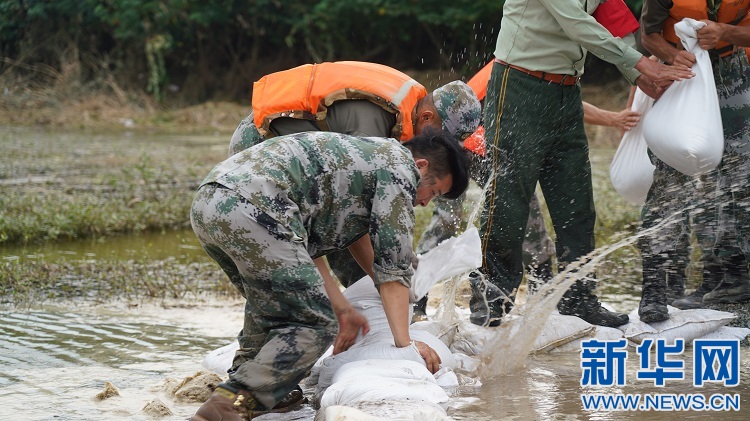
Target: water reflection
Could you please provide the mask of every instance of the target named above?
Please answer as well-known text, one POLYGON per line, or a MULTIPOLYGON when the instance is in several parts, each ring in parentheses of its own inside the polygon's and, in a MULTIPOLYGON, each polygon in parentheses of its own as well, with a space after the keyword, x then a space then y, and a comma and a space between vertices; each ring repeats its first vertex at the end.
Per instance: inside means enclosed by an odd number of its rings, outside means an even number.
POLYGON ((0 245, 0 261, 13 261, 21 259, 42 260, 49 262, 58 262, 62 260, 101 259, 132 260, 161 260, 169 258, 176 258, 179 262, 209 261, 205 253, 198 242, 192 230, 170 230, 163 232, 148 232, 135 235, 127 235, 104 238, 69 241, 63 241, 51 243, 24 245, 0 245))

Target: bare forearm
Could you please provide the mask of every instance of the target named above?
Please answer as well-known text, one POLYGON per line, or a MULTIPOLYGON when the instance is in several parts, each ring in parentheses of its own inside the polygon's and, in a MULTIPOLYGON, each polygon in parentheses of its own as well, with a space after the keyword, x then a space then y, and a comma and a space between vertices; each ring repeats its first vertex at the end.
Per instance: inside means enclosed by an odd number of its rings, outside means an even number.
POLYGON ((584 118, 584 122, 588 124, 594 125, 607 126, 612 126, 616 125, 615 116, 616 113, 601 109, 587 102, 583 102, 584 118))
POLYGON ((394 337, 396 347, 404 347, 409 345, 411 341, 409 334, 409 292, 407 287, 397 282, 389 282, 379 285, 379 291, 388 322, 394 337))
POLYGON ((339 288, 338 284, 332 276, 325 260, 325 258, 321 257, 313 260, 321 275, 324 281, 324 286, 327 295, 330 301, 335 314, 338 314, 351 308, 351 304, 346 299, 339 288))
POLYGON ((374 256, 374 251, 371 242, 370 234, 366 234, 349 246, 348 249, 355 260, 365 272, 369 275, 371 279, 375 279, 373 270, 374 256))
POLYGON ((662 61, 667 63, 672 64, 679 50, 667 42, 661 34, 654 32, 656 33, 643 34, 641 39, 643 47, 662 61))
POLYGON ((718 23, 722 30, 722 41, 738 46, 746 47, 750 47, 750 27, 733 25, 722 23, 718 23))

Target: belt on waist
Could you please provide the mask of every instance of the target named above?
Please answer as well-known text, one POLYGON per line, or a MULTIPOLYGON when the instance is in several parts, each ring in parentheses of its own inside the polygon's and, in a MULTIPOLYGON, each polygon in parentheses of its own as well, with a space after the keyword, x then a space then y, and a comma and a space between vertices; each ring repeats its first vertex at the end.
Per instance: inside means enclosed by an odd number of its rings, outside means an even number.
POLYGON ((513 65, 499 59, 495 59, 495 62, 521 72, 531 76, 548 82, 565 86, 570 86, 574 85, 578 82, 579 78, 571 75, 559 74, 537 71, 532 71, 519 66, 513 65))

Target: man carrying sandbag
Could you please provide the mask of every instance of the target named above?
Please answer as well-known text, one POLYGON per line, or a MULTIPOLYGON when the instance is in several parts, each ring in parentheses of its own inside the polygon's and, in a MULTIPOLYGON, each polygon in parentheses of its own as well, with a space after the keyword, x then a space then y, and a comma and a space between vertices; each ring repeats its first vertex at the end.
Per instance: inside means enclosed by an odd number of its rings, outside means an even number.
POLYGON ((235 355, 228 382, 221 384, 191 420, 201 421, 249 419, 263 412, 285 412, 303 401, 302 393, 294 388, 333 342, 335 354, 350 348, 360 330, 367 334, 367 320, 352 308, 331 276, 323 258, 328 252, 347 248, 378 287, 396 347, 416 347, 430 372, 437 372, 440 359, 432 348, 409 337, 409 290, 412 274, 412 244, 415 219, 413 205, 425 206, 434 196, 459 197, 468 186, 468 158, 456 140, 443 133, 418 136, 403 144, 394 139, 364 138, 325 132, 308 132, 274 138, 237 154, 216 166, 201 184, 191 210, 191 224, 203 248, 218 263, 246 299, 244 327, 238 337, 240 348, 235 355), (362 245, 362 237, 371 241, 362 245))
MULTIPOLYGON (((750 250, 750 91, 750 68, 744 46, 750 46, 750 0, 733 1, 689 0, 645 0, 641 19, 642 45, 666 64, 693 66, 696 62, 695 55, 678 47, 680 43, 673 26, 684 18, 691 18, 707 24, 696 32, 700 48, 708 50, 718 97, 724 137, 724 151, 718 168, 699 177, 698 181, 674 169, 655 157, 654 181, 643 210, 643 229, 653 227, 666 217, 684 213, 690 204, 698 212, 692 212, 695 233, 703 253, 703 283, 692 293, 671 303, 678 308, 698 308, 706 304, 746 302, 750 300, 750 279, 747 266, 750 250)), ((642 238, 639 243, 643 259, 643 290, 639 311, 640 319, 648 323, 667 320, 667 282, 680 283, 684 277, 674 250, 686 249, 689 244, 688 218, 681 217, 680 221, 642 238)))
MULTIPOLYGON (((480 230, 485 257, 481 272, 488 277, 489 284, 473 284, 472 321, 487 324, 502 317, 513 306, 510 299, 518 288, 523 276, 522 257, 523 229, 528 218, 529 204, 537 183, 541 185, 556 233, 558 264, 572 263, 594 250, 595 214, 587 140, 584 128, 579 76, 583 73, 587 50, 615 65, 628 80, 655 97, 674 80, 693 77, 688 67, 668 66, 651 61, 613 36, 591 16, 601 1, 557 0, 506 0, 495 52, 495 60, 487 92, 484 120, 490 166, 489 173, 494 174, 484 206, 480 230)), ((594 290, 595 283, 587 279, 578 281, 568 290, 558 306, 560 313, 577 316, 593 324, 614 327, 627 323, 628 315, 609 311, 600 305, 594 290)))

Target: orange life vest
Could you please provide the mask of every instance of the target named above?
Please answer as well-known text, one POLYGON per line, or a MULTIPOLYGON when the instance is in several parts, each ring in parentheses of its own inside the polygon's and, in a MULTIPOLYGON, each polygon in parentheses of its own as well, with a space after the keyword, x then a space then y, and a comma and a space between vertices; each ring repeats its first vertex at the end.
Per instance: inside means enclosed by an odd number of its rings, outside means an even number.
MULTIPOLYGON (((674 30, 674 25, 684 18, 691 18, 697 20, 709 19, 707 9, 707 0, 674 0, 673 5, 669 12, 669 17, 665 20, 662 34, 666 40, 676 45, 681 43, 674 30)), ((743 26, 750 25, 750 16, 748 13, 750 6, 750 0, 723 0, 717 14, 717 22, 743 26)), ((722 41, 717 44, 715 49, 722 56, 732 54, 735 50, 734 46, 722 41)))
POLYGON ((255 83, 253 87, 252 104, 255 124, 260 134, 266 137, 274 136, 270 129, 271 122, 277 117, 290 117, 315 121, 322 130, 328 129, 325 121, 328 107, 336 101, 351 99, 365 99, 396 115, 396 123, 391 132, 391 137, 405 141, 414 137, 412 111, 419 100, 428 94, 423 86, 407 75, 392 68, 380 64, 348 61, 304 65, 291 69, 266 75, 255 83))

